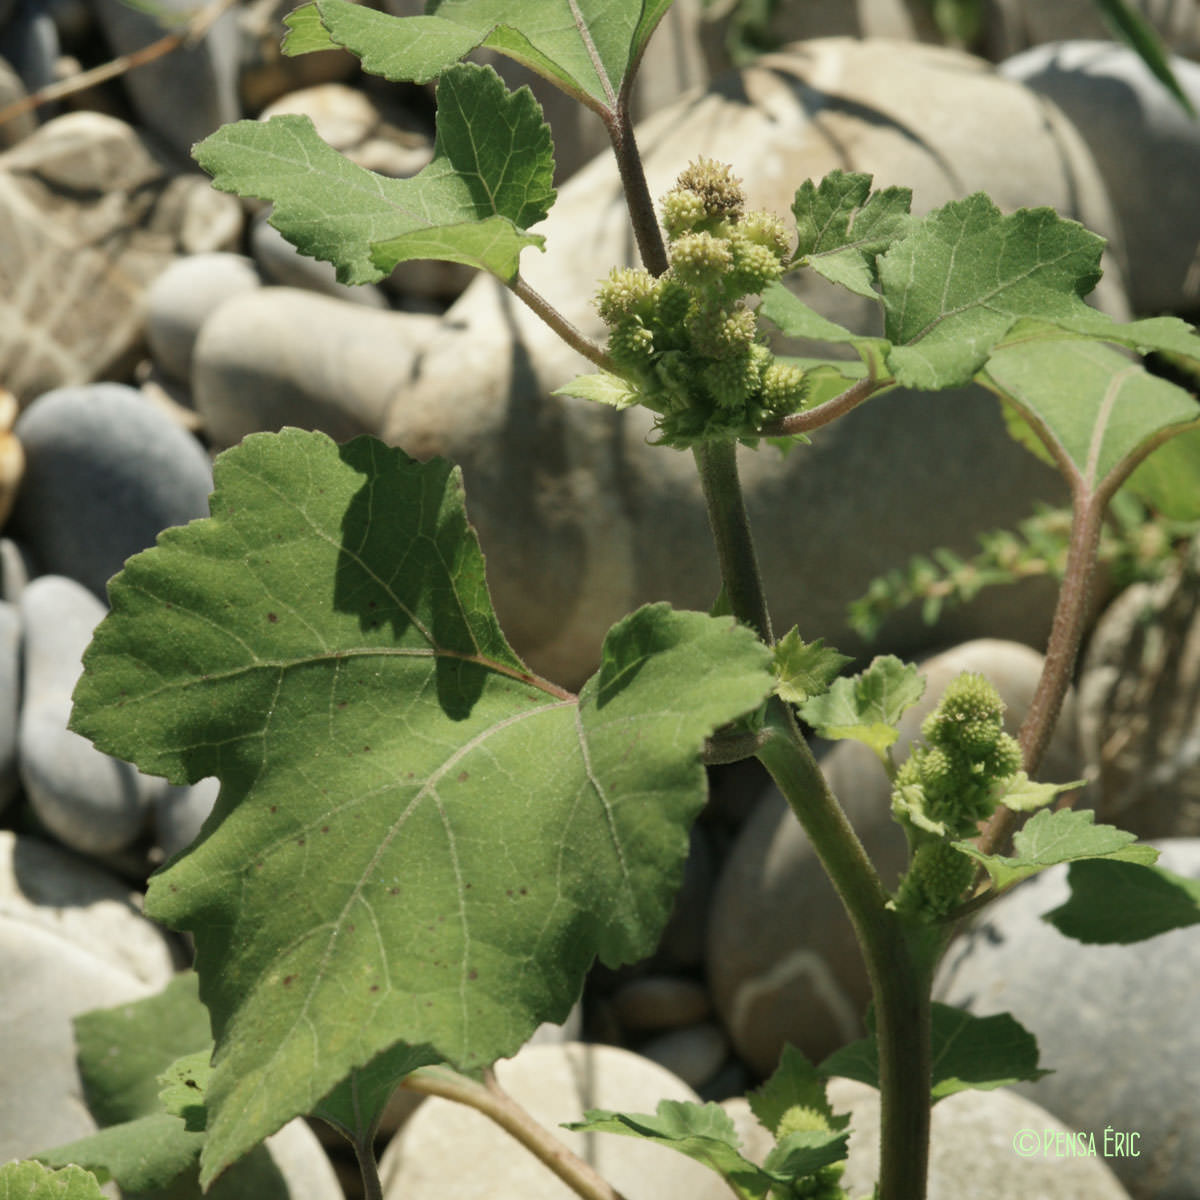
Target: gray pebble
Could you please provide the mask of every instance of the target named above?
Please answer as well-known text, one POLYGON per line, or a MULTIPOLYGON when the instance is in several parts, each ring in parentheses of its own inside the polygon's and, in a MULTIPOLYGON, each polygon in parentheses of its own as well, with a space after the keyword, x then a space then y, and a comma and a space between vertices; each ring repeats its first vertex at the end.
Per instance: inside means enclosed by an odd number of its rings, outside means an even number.
POLYGON ((20 655, 21 625, 18 610, 14 604, 0 600, 0 812, 4 809, 16 794, 18 782, 16 761, 18 716, 20 694, 20 655))
POLYGON ((19 724, 19 773, 35 815, 56 838, 71 848, 89 854, 108 854, 130 845, 140 834, 156 791, 166 786, 163 781, 143 776, 131 766, 99 752, 88 740, 68 730, 72 691, 80 672, 80 659, 95 626, 105 614, 104 606, 80 584, 61 576, 42 576, 23 591, 18 609, 25 632, 24 699, 19 724))
POLYGON ((672 1030, 657 1036, 639 1046, 639 1054, 664 1067, 693 1088, 700 1089, 720 1070, 729 1053, 729 1042, 723 1030, 716 1023, 704 1022, 687 1028, 672 1030))
POLYGON ((261 281, 252 261, 244 256, 226 253, 211 253, 180 258, 157 278, 147 292, 147 340, 156 364, 170 377, 185 382, 190 380, 193 350, 200 328, 209 315, 230 296, 257 289, 261 281))
POLYGON ((62 389, 44 394, 26 409, 14 427, 27 455, 26 474, 10 524, 14 533, 23 538, 43 571, 72 577, 103 599, 106 584, 128 557, 151 545, 161 530, 205 515, 212 482, 209 458, 198 442, 132 389, 110 383, 62 389))
POLYGON ((219 781, 215 778, 206 778, 192 785, 168 785, 156 798, 154 806, 154 822, 157 844, 168 858, 184 850, 196 839, 205 820, 211 812, 219 791, 219 781))

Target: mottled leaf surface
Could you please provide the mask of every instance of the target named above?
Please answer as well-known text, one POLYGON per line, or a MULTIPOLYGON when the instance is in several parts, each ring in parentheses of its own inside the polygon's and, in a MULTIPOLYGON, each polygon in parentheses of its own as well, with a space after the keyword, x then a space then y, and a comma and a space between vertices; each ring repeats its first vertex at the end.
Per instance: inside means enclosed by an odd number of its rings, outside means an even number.
POLYGON ((30 1161, 0 1164, 0 1200, 105 1200, 95 1175, 78 1167, 66 1167, 60 1170, 52 1170, 39 1163, 30 1161))
POLYGON ((1136 835, 1109 825, 1095 825, 1093 810, 1060 809, 1055 811, 1040 811, 1017 832, 1013 839, 1014 855, 1008 856, 981 853, 971 841, 956 841, 955 847, 980 862, 988 872, 997 888, 1005 888, 1059 863, 1087 859, 1110 859, 1150 866, 1156 859, 1158 852, 1149 846, 1135 845, 1136 835))
POLYGON ((368 437, 338 447, 324 435, 291 430, 253 436, 216 460, 210 518, 165 533, 110 584, 112 611, 97 630, 77 692, 74 727, 113 753, 179 782, 215 775, 223 783, 215 811, 192 850, 150 881, 148 912, 196 936, 197 968, 217 1039, 202 1173, 206 1180, 293 1115, 309 1111, 353 1070, 403 1041, 467 1070, 513 1053, 541 1021, 564 1018, 595 955, 615 966, 653 950, 682 875, 690 824, 706 798, 700 750, 715 728, 758 706, 773 686, 769 650, 732 621, 652 605, 610 630, 598 672, 577 697, 531 675, 504 640, 490 606, 479 547, 467 522, 458 473, 441 460, 420 464, 368 437))
POLYGON ((648 40, 673 0, 433 0, 424 16, 392 17, 343 0, 316 0, 291 14, 285 50, 291 55, 340 45, 359 56, 366 71, 396 81, 428 82, 442 74, 476 46, 493 50, 520 62, 595 109, 615 113, 619 97, 648 40), (315 30, 316 24, 326 31, 325 38, 315 30))
POLYGON ((333 263, 341 283, 358 284, 383 279, 401 261, 417 258, 443 259, 487 270, 508 282, 517 274, 521 250, 545 240, 525 230, 545 217, 554 199, 552 146, 540 108, 527 88, 510 94, 492 68, 469 65, 451 66, 439 81, 437 130, 433 160, 411 179, 391 179, 360 167, 324 142, 306 116, 284 115, 265 121, 240 121, 222 127, 195 147, 192 154, 221 190, 272 201, 274 208, 270 221, 302 254, 333 263))

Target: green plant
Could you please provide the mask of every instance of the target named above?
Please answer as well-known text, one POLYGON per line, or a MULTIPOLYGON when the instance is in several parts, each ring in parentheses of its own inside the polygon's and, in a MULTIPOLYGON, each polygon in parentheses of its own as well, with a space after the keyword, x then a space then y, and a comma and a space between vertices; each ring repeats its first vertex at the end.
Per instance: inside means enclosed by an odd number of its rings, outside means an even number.
MULTIPOLYGON (((718 1170, 739 1197, 838 1197, 846 1131, 825 1100, 823 1074, 846 1073, 879 1086, 883 1108, 881 1200, 924 1196, 931 1103, 952 1091, 1038 1077, 1036 1046, 1011 1018, 980 1020, 930 1004, 932 973, 958 922, 1017 881, 1056 863, 1086 861, 1096 912, 1095 870, 1114 872, 1126 889, 1171 889, 1194 921, 1194 893, 1151 866, 1155 852, 1081 811, 1044 809, 1061 788, 1031 783, 1071 676, 1104 511, 1119 487, 1149 458, 1179 486, 1195 482, 1200 426, 1193 397, 1144 371, 1136 356, 1158 350, 1200 362, 1200 338, 1175 318, 1116 324, 1081 301, 1099 277, 1100 239, 1046 209, 1004 215, 978 194, 914 220, 906 191, 842 172, 798 186, 789 227, 776 215, 747 212, 731 169, 700 160, 663 201, 663 240, 625 105, 638 59, 670 0, 442 0, 427 17, 398 19, 340 0, 315 0, 290 16, 289 53, 344 47, 389 80, 440 80, 434 162, 412 180, 385 180, 347 162, 297 116, 226 126, 195 150, 218 187, 274 202, 273 223, 303 251, 331 261, 347 284, 381 278, 406 257, 440 257, 490 271, 600 369, 564 386, 579 398, 653 410, 660 440, 695 456, 724 583, 716 615, 646 606, 612 627, 595 674, 577 695, 531 673, 508 645, 493 614, 457 471, 362 437, 342 446, 298 429, 253 436, 217 459, 210 518, 165 533, 115 579, 77 691, 73 727, 110 752, 175 781, 220 777, 221 797, 199 840, 151 880, 146 911, 195 937, 197 977, 155 1002, 163 1029, 193 1032, 141 1047, 131 1080, 111 1078, 112 1054, 80 1047, 92 1094, 132 1096, 93 1139, 42 1155, 50 1164, 81 1163, 137 1192, 164 1186, 197 1161, 205 1188, 295 1114, 316 1114, 343 1131, 357 1151, 369 1197, 381 1194, 371 1143, 384 1104, 396 1084, 472 1104, 501 1122, 585 1198, 615 1193, 502 1094, 489 1070, 543 1022, 565 1017, 594 958, 620 965, 652 951, 681 877, 689 826, 705 800, 704 763, 758 756, 778 782, 848 909, 873 983, 872 1037, 816 1069, 791 1052, 752 1103, 778 1144, 762 1166, 743 1158, 730 1121, 714 1106, 663 1104, 655 1115, 591 1112, 580 1127, 660 1140, 718 1170), (1018 743, 1001 733, 996 693, 976 676, 954 686, 924 727, 925 746, 898 768, 890 755, 899 717, 923 689, 914 668, 884 657, 853 678, 837 678, 843 657, 794 630, 775 640, 738 479, 737 443, 795 442, 891 387, 950 389, 977 379, 999 394, 1020 434, 1050 455, 1071 484, 1074 517, 1045 671, 1018 743), (519 265, 553 199, 551 141, 533 96, 458 58, 479 44, 521 60, 595 111, 610 133, 643 263, 598 284, 608 345, 592 343, 522 281, 519 265), (797 718, 829 737, 864 740, 894 781, 893 808, 913 847, 910 868, 894 896, 884 886, 816 764, 797 718), (884 336, 865 337, 823 318, 785 289, 782 278, 807 269, 882 305, 884 336), (792 337, 852 347, 859 362, 775 358, 761 340, 760 319, 792 337), (1035 815, 1006 849, 1017 812, 1035 815)), ((1113 941, 1140 935, 1131 904, 1096 916, 1088 931, 1113 941)))

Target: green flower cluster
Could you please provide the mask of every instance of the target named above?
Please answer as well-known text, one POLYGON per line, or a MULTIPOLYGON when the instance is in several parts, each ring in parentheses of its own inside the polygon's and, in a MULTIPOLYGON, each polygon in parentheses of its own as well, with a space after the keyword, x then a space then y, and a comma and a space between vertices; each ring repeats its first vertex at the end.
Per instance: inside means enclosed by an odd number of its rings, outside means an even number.
MULTIPOLYGON (((841 1180, 845 1167, 844 1161, 825 1166, 787 1186, 772 1187, 773 1200, 848 1200, 848 1195, 841 1185, 841 1180)), ((788 1109, 783 1115, 774 1131, 777 1142, 781 1142, 788 1134, 799 1132, 827 1132, 833 1128, 825 1115, 815 1108, 799 1105, 795 1105, 788 1109)))
POLYGON ((751 435, 765 419, 799 410, 805 395, 804 372, 779 360, 758 340, 756 318, 745 300, 781 277, 790 246, 782 220, 764 211, 745 212, 742 188, 727 166, 702 159, 685 170, 662 202, 661 213, 668 240, 670 268, 657 279, 641 268, 615 268, 596 294, 597 311, 610 329, 608 352, 622 373, 637 386, 641 401, 660 415, 661 441, 682 447, 707 439, 751 435))
POLYGON ((981 674, 963 673, 949 685, 936 709, 925 719, 921 730, 926 744, 916 747, 897 772, 892 797, 892 810, 907 833, 912 851, 909 869, 900 885, 896 901, 899 910, 943 916, 958 902, 974 876, 974 861, 950 845, 953 840, 974 836, 979 822, 991 816, 1007 786, 1020 771, 1022 758, 1018 742, 1003 731, 1004 704, 995 689, 981 674))

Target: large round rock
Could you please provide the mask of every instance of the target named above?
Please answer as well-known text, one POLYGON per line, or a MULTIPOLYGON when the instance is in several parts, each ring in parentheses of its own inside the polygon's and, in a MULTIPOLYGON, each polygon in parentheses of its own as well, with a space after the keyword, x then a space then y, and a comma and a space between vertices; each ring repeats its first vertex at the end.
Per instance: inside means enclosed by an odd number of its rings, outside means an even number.
POLYGON ((212 480, 209 458, 197 441, 133 389, 114 384, 98 384, 46 392, 23 412, 14 429, 26 452, 27 470, 12 518, 12 530, 25 542, 43 571, 72 577, 104 600, 106 584, 128 557, 152 545, 161 530, 206 515, 212 480))
MULTIPOLYGON (((1019 1085, 1073 1129, 1093 1133, 1099 1145, 1105 1129, 1139 1136, 1136 1156, 1128 1153, 1110 1158, 1110 1165, 1134 1195, 1166 1200, 1192 1200, 1200 1174, 1200 1127, 1196 1119, 1196 1098, 1200 1093, 1200 1033, 1196 1021, 1196 981, 1200 966, 1200 937, 1194 927, 1177 930, 1128 946, 1085 945, 1064 937, 1042 917, 1067 899, 1066 868, 1054 868, 1027 882, 986 910, 967 934, 951 948, 938 977, 934 997, 982 1016, 1008 1011, 1038 1039, 1042 1066, 1056 1072, 1032 1085, 1019 1085)), ((1192 879, 1200 879, 1200 839, 1160 841, 1162 866, 1192 879)))

